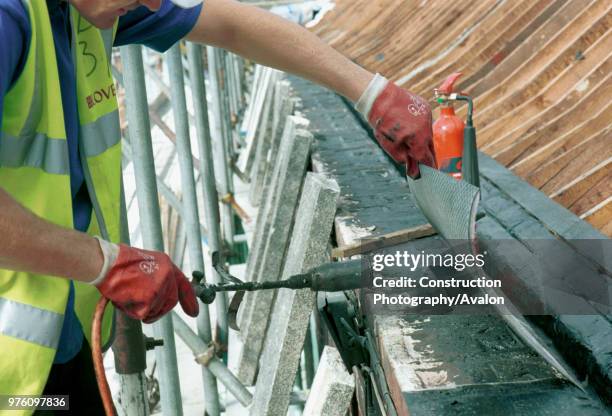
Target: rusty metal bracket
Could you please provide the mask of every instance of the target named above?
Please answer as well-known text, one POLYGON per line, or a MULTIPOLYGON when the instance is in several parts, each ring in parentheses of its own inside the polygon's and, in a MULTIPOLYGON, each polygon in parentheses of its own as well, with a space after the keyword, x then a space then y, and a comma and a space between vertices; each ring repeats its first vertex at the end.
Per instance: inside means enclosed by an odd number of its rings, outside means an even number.
POLYGON ((239 217, 246 223, 250 223, 251 219, 244 209, 239 205, 235 199, 234 195, 231 193, 227 193, 220 199, 222 203, 230 205, 239 217))

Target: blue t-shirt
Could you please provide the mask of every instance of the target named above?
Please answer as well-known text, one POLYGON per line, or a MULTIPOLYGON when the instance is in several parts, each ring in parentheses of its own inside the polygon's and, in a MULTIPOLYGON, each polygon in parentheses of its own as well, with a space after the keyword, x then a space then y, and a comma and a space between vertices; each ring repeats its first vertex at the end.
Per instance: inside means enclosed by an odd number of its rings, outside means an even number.
MULTIPOLYGON (((75 71, 71 56, 71 30, 68 3, 60 0, 47 0, 56 53, 69 154, 74 229, 86 232, 91 219, 92 207, 84 179, 78 148, 78 114, 75 71)), ((182 9, 174 5, 168 0, 164 0, 160 9, 154 13, 142 6, 120 17, 114 46, 130 44, 143 44, 162 53, 183 37, 193 28, 201 10, 202 5, 189 9, 182 9)), ((0 81, 0 121, 2 114, 4 96, 21 74, 30 44, 31 32, 28 14, 21 0, 0 0, 0 81)), ((83 333, 74 311, 74 286, 71 281, 69 296, 60 341, 54 363, 65 363, 74 357, 82 347, 83 333)))

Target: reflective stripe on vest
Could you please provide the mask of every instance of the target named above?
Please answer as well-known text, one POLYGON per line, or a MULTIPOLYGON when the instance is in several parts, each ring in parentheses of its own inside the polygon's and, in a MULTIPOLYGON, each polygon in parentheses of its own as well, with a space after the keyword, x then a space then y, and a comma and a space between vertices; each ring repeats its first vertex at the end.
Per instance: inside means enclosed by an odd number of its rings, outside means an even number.
POLYGON ((0 141, 0 165, 6 167, 16 168, 24 166, 41 169, 48 173, 53 174, 69 175, 70 171, 67 144, 67 141, 63 139, 52 139, 41 133, 34 133, 26 136, 16 137, 9 134, 5 133, 0 141))
POLYGON ((0 298, 0 327, 0 333, 4 335, 16 338, 50 348, 55 348, 58 344, 64 317, 64 315, 49 311, 22 303, 6 299, 0 298))
POLYGON ((86 124, 80 126, 80 137, 83 144, 83 149, 86 157, 88 158, 97 156, 103 153, 120 142, 120 136, 116 133, 120 131, 118 112, 114 111, 103 116, 94 122, 86 124))
MULTIPOLYGON (((67 139, 53 36, 46 0, 22 0, 28 12, 31 29, 31 42, 22 73, 5 96, 0 139, 0 186, 16 200, 35 214, 61 226, 72 228, 73 224, 67 139)), ((119 243, 120 218, 119 205, 121 167, 120 136, 116 95, 109 65, 116 23, 113 29, 102 31, 90 25, 69 5, 72 19, 72 50, 76 74, 79 121, 79 143, 83 168, 95 212, 88 230, 89 234, 97 234, 119 243)), ((48 276, 0 270, 0 374, 13 376, 0 378, 0 394, 40 394, 45 384, 61 332, 69 285, 69 280, 48 276), (24 371, 23 362, 14 362, 10 356, 31 357, 37 371, 24 371)), ((76 282, 75 311, 88 341, 90 336, 92 313, 99 296, 98 291, 92 286, 76 282)), ((103 341, 109 341, 113 309, 108 307, 103 326, 103 341)))

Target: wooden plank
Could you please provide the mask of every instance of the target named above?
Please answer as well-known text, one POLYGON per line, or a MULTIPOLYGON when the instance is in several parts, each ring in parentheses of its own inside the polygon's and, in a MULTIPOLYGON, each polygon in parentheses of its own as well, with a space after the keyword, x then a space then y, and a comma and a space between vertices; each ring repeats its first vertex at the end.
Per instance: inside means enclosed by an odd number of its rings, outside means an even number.
MULTIPOLYGON (((513 53, 506 57, 496 66, 494 70, 487 74, 476 83, 470 87, 470 93, 476 96, 478 96, 490 89, 501 83, 516 70, 515 69, 539 52, 544 45, 558 33, 583 9, 589 6, 588 2, 568 1, 559 6, 548 19, 545 19, 537 30, 532 33, 513 53)), ((589 0, 591 3, 597 0, 589 0)), ((551 6, 553 9, 557 4, 551 6)))
POLYGON ((570 207, 573 205, 591 189, 603 179, 609 178, 612 166, 612 158, 608 158, 601 163, 593 167, 589 170, 583 173, 557 191, 550 194, 551 199, 565 206, 570 207))
MULTIPOLYGON (((459 89, 465 89, 470 88, 473 84, 481 79, 490 72, 494 71, 498 64, 519 47, 520 44, 530 37, 533 32, 537 30, 549 17, 555 13, 566 0, 559 0, 551 2, 549 6, 540 10, 540 12, 535 11, 532 15, 527 16, 523 29, 500 49, 496 50, 494 55, 489 59, 487 63, 476 71, 469 77, 459 83, 459 89)), ((499 27, 503 30, 504 26, 499 27)))
POLYGON ((596 77, 603 77, 612 71, 612 31, 609 31, 606 35, 598 39, 598 41, 584 52, 585 59, 576 60, 570 65, 566 66, 559 76, 547 83, 546 79, 547 73, 542 74, 545 79, 541 79, 541 87, 531 84, 515 92, 503 101, 502 106, 487 107, 481 117, 479 126, 488 126, 479 130, 480 135, 486 137, 501 137, 516 126, 521 126, 525 123, 532 120, 540 123, 547 118, 542 118, 542 112, 549 108, 553 107, 574 91, 581 94, 574 94, 578 100, 588 91, 589 81, 581 82, 586 78, 599 71, 596 77))
MULTIPOLYGON (((389 20, 383 26, 379 20, 376 29, 379 33, 375 38, 385 50, 385 57, 381 59, 366 49, 362 49, 363 53, 367 54, 366 65, 377 63, 382 73, 397 72, 398 67, 403 66, 415 57, 427 52, 425 45, 433 44, 440 36, 450 29, 455 30, 452 25, 470 10, 469 3, 463 0, 451 3, 445 2, 433 2, 433 7, 422 8, 417 18, 409 19, 403 18, 402 14, 398 14, 396 9, 389 20), (398 31, 397 27, 404 27, 403 31, 398 31), (394 25, 393 20, 402 25, 394 25)), ((408 4, 411 2, 404 2, 400 9, 404 10, 415 6, 408 4)))
POLYGON ((464 78, 459 80, 458 89, 463 90, 469 87, 496 66, 498 59, 509 54, 519 45, 521 40, 528 36, 537 27, 530 24, 552 4, 554 0, 539 0, 526 3, 526 7, 516 8, 506 14, 503 25, 495 27, 495 31, 491 33, 484 40, 488 41, 485 46, 468 54, 451 66, 444 66, 432 76, 427 78, 417 85, 415 90, 421 93, 432 91, 451 73, 457 71, 464 72, 464 78))
POLYGON ((401 335, 396 332, 400 321, 398 317, 376 316, 374 327, 375 331, 375 336, 378 341, 378 348, 381 364, 384 370, 385 377, 394 406, 398 416, 410 416, 408 405, 403 394, 403 390, 415 384, 414 379, 413 370, 408 359, 408 352, 396 347, 391 351, 388 350, 395 345, 403 345, 405 341, 401 335), (385 331, 386 327, 395 328, 395 331, 385 331), (391 321, 391 325, 384 324, 391 321))
MULTIPOLYGON (((594 69, 600 66, 610 54, 612 47, 612 31, 604 32, 604 35, 591 40, 589 36, 590 30, 577 44, 571 44, 561 57, 542 71, 530 82, 521 88, 514 91, 496 105, 487 107, 484 111, 479 112, 478 122, 480 126, 488 126, 484 130, 486 135, 497 136, 494 126, 503 129, 510 125, 517 125, 555 103, 569 92, 578 83, 594 69), (584 58, 576 59, 576 50, 582 51, 584 58)), ((600 23, 601 27, 606 27, 605 23, 600 23)), ((603 29, 592 29, 596 32, 603 29)))
POLYGON ((563 195, 570 194, 582 194, 582 196, 570 204, 568 204, 570 210, 579 216, 590 209, 597 205, 600 201, 605 200, 612 195, 612 163, 608 163, 607 167, 595 170, 589 177, 582 178, 571 186, 566 189, 563 195))
POLYGON ((437 234, 431 224, 424 224, 415 227, 401 230, 375 237, 369 237, 359 242, 335 248, 332 251, 332 257, 337 259, 346 258, 374 250, 392 246, 419 238, 437 234))
POLYGON ((607 212, 608 216, 607 217, 607 222, 601 229, 602 233, 603 233, 609 237, 612 237, 612 214, 612 210, 607 212))
MULTIPOLYGON (((586 9, 571 22, 548 43, 542 49, 538 54, 526 61, 507 79, 501 84, 495 87, 478 97, 478 104, 481 109, 488 108, 492 111, 501 111, 500 108, 511 108, 504 103, 511 95, 523 89, 533 90, 540 88, 574 62, 576 51, 584 51, 608 30, 612 22, 612 17, 609 12, 610 5, 605 2, 596 2, 593 6, 586 9)), ((475 125, 483 126, 480 122, 485 114, 482 110, 475 115, 475 125)))
POLYGON ((612 196, 601 202, 596 206, 581 215, 581 218, 588 222, 595 227, 601 230, 607 237, 612 237, 612 196))
MULTIPOLYGON (((487 53, 484 49, 490 46, 492 40, 497 43, 498 49, 507 43, 508 34, 502 33, 496 28, 500 19, 510 22, 525 13, 525 9, 530 8, 533 1, 517 1, 505 3, 496 8, 487 16, 487 12, 492 8, 488 4, 486 8, 475 8, 476 16, 470 16, 468 21, 460 25, 452 25, 462 30, 452 38, 445 38, 443 46, 437 45, 432 45, 432 50, 438 54, 454 42, 463 33, 476 23, 475 33, 467 38, 442 59, 439 59, 439 64, 426 67, 410 76, 409 87, 413 92, 424 93, 429 96, 432 89, 437 87, 449 74, 459 71, 467 71, 468 74, 483 64, 493 55, 494 51, 487 53), (482 21, 478 19, 484 17, 482 21)), ((402 73, 406 72, 406 69, 402 69, 402 73)), ((547 2, 552 0, 543 0, 547 2)))
POLYGON ((570 152, 574 152, 580 148, 585 149, 597 143, 601 140, 609 139, 612 129, 609 122, 612 118, 612 102, 601 111, 601 112, 585 122, 577 126, 572 130, 566 134, 555 139, 526 156, 519 161, 508 167, 519 176, 523 177, 527 176, 527 180, 531 182, 529 175, 532 175, 543 167, 565 156, 570 152))
MULTIPOLYGON (((564 169, 571 164, 585 170, 588 170, 595 165, 597 165, 596 159, 602 160, 600 156, 609 154, 610 144, 610 132, 605 130, 600 132, 594 137, 585 137, 586 140, 578 145, 565 151, 564 153, 541 164, 538 168, 532 170, 526 177, 527 181, 537 188, 541 189, 560 173, 564 169), (593 158, 592 155, 598 155, 593 158)), ((556 184, 551 184, 548 189, 550 194, 557 191, 566 184, 559 180, 556 184)))
POLYGON ((581 98, 575 105, 548 123, 541 122, 539 125, 535 124, 534 129, 531 133, 512 143, 506 143, 503 148, 496 151, 492 148, 486 151, 505 165, 513 163, 536 149, 542 145, 548 143, 555 138, 568 132, 576 125, 581 123, 588 119, 591 115, 596 113, 609 102, 608 98, 612 92, 612 83, 607 82, 602 84, 599 91, 595 88, 586 96, 581 98))
POLYGON ((576 153, 571 157, 566 165, 544 185, 540 188, 543 192, 552 197, 556 196, 558 192, 584 175, 588 172, 590 172, 596 167, 601 169, 607 166, 609 159, 612 158, 612 148, 609 143, 608 139, 607 147, 605 142, 597 145, 585 150, 581 153, 576 153))
MULTIPOLYGON (((559 137, 562 130, 555 124, 571 116, 586 119, 600 110, 596 109, 592 112, 575 115, 574 109, 582 108, 582 103, 592 101, 600 93, 599 89, 609 84, 609 77, 610 71, 602 71, 594 71, 582 80, 562 99, 555 104, 549 106, 543 111, 523 123, 515 124, 510 126, 502 132, 492 132, 490 140, 485 144, 483 136, 479 133, 479 143, 482 150, 494 156, 504 151, 526 143, 530 148, 526 150, 521 149, 521 156, 528 154, 539 146, 538 140, 552 140, 551 137, 559 137), (499 134, 495 138, 494 134, 499 134)), ((580 125, 582 121, 571 121, 570 128, 580 125)))

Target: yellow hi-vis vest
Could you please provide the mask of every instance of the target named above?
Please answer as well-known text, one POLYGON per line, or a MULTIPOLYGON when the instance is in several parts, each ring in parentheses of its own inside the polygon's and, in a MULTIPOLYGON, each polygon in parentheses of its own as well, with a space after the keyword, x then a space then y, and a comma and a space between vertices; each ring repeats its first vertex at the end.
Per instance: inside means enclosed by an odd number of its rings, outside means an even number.
MULTIPOLYGON (((46 0, 22 0, 28 11, 31 28, 31 42, 23 71, 6 95, 0 137, 0 186, 33 213, 57 225, 72 228, 73 224, 68 150, 53 35, 46 0)), ((110 65, 113 40, 116 29, 98 30, 71 8, 72 52, 76 72, 79 121, 79 142, 82 165, 94 212, 88 232, 118 243, 120 236, 121 151, 117 100, 110 65)), ((43 391, 58 346, 69 290, 69 279, 0 269, 0 395, 38 395, 43 391)), ((75 310, 88 342, 90 336, 93 313, 99 294, 95 287, 75 281, 75 310)), ((109 307, 103 325, 103 340, 106 344, 110 338, 113 313, 109 307)))

